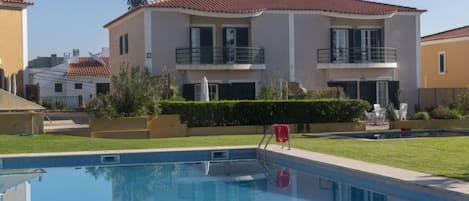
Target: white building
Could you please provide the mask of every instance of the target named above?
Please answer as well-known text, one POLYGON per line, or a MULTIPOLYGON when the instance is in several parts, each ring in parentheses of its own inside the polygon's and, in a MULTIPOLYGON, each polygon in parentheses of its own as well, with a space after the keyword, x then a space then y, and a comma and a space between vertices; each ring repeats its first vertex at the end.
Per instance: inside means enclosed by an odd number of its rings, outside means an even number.
POLYGON ((109 51, 107 48, 103 48, 102 52, 95 55, 90 53, 90 57, 80 57, 78 50, 74 50, 72 57, 66 57, 63 63, 50 68, 47 68, 33 74, 32 77, 33 84, 38 84, 40 97, 41 100, 50 100, 55 103, 58 100, 65 100, 68 108, 79 108, 79 96, 82 96, 85 104, 93 97, 100 93, 108 93, 110 84, 109 51))

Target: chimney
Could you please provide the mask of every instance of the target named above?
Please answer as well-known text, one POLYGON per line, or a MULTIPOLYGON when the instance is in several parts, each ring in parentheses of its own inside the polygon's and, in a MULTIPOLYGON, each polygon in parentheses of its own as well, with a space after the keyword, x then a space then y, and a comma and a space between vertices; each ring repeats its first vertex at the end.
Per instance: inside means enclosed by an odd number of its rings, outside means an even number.
POLYGON ((73 52, 72 56, 75 57, 79 57, 80 56, 79 49, 73 49, 73 52))

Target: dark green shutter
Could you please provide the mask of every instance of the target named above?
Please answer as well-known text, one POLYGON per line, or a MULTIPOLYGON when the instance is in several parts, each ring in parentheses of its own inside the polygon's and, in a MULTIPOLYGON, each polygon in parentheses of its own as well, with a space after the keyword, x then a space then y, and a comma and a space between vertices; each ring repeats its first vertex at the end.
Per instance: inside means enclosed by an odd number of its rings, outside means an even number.
POLYGON ((250 100, 255 99, 255 83, 233 83, 232 86, 233 95, 233 99, 238 100, 250 100))
POLYGON ((395 108, 399 108, 400 103, 399 98, 399 83, 400 85, 399 81, 389 81, 388 84, 388 88, 389 100, 391 104, 392 102, 395 108))
POLYGON ((182 94, 185 99, 188 100, 195 100, 195 93, 194 84, 184 84, 183 86, 183 90, 182 94))
POLYGON ((376 81, 361 81, 360 84, 359 89, 360 87, 360 99, 366 100, 367 101, 371 104, 376 104, 377 100, 376 99, 376 81))
POLYGON ((347 98, 353 99, 357 99, 358 98, 357 89, 357 82, 355 81, 338 81, 334 82, 328 82, 328 87, 341 87, 343 90, 347 98))
POLYGON ((231 84, 225 83, 224 84, 220 84, 218 85, 219 95, 219 100, 232 100, 232 89, 231 84))
POLYGON ((248 28, 236 28, 236 46, 239 47, 245 47, 249 46, 248 32, 248 28))

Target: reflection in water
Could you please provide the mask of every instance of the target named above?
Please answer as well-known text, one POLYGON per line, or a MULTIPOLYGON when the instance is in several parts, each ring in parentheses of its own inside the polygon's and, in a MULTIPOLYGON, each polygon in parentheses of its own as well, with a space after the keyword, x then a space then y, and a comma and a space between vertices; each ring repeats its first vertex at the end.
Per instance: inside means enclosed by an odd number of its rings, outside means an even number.
MULTIPOLYGON (((133 166, 91 167, 84 169, 47 169, 49 173, 42 175, 44 182, 35 182, 30 186, 33 190, 33 201, 68 200, 98 200, 127 201, 147 201, 151 200, 178 201, 275 201, 295 200, 300 201, 306 200, 325 201, 397 201, 397 199, 375 192, 346 184, 334 182, 314 175, 268 163, 256 161, 238 161, 234 162, 216 162, 184 163, 149 165, 133 166), (76 195, 77 189, 84 191, 84 186, 94 186, 88 188, 96 191, 87 191, 87 197, 76 195), (106 188, 97 188, 96 184, 108 186, 107 190, 110 196, 98 196, 106 188), (66 185, 72 186, 68 189, 58 187, 66 185), (52 192, 52 196, 43 196, 52 192)), ((4 190, 3 186, 18 186, 27 181, 41 176, 44 172, 38 173, 34 172, 23 177, 8 184, 9 180, 4 177, 0 176, 0 190, 4 190)), ((26 201, 28 196, 23 196, 25 199, 7 198, 6 193, 3 197, 3 201, 26 201)))
POLYGON ((19 170, 0 170, 0 201, 27 201, 30 196, 30 186, 29 181, 40 176, 46 172, 41 169, 21 169, 19 170))

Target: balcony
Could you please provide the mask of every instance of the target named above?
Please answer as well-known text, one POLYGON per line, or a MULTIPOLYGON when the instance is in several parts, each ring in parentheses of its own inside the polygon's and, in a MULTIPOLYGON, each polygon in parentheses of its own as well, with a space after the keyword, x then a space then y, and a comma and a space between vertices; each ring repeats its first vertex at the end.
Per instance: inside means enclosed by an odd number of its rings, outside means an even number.
POLYGON ((394 48, 382 47, 378 47, 364 48, 358 47, 360 48, 344 48, 322 49, 318 49, 317 53, 318 69, 359 69, 382 68, 397 68, 397 50, 394 48))
POLYGON ((176 49, 176 69, 179 70, 264 70, 265 68, 264 50, 262 48, 252 47, 236 47, 230 48, 209 47, 205 48, 180 48, 176 49))

